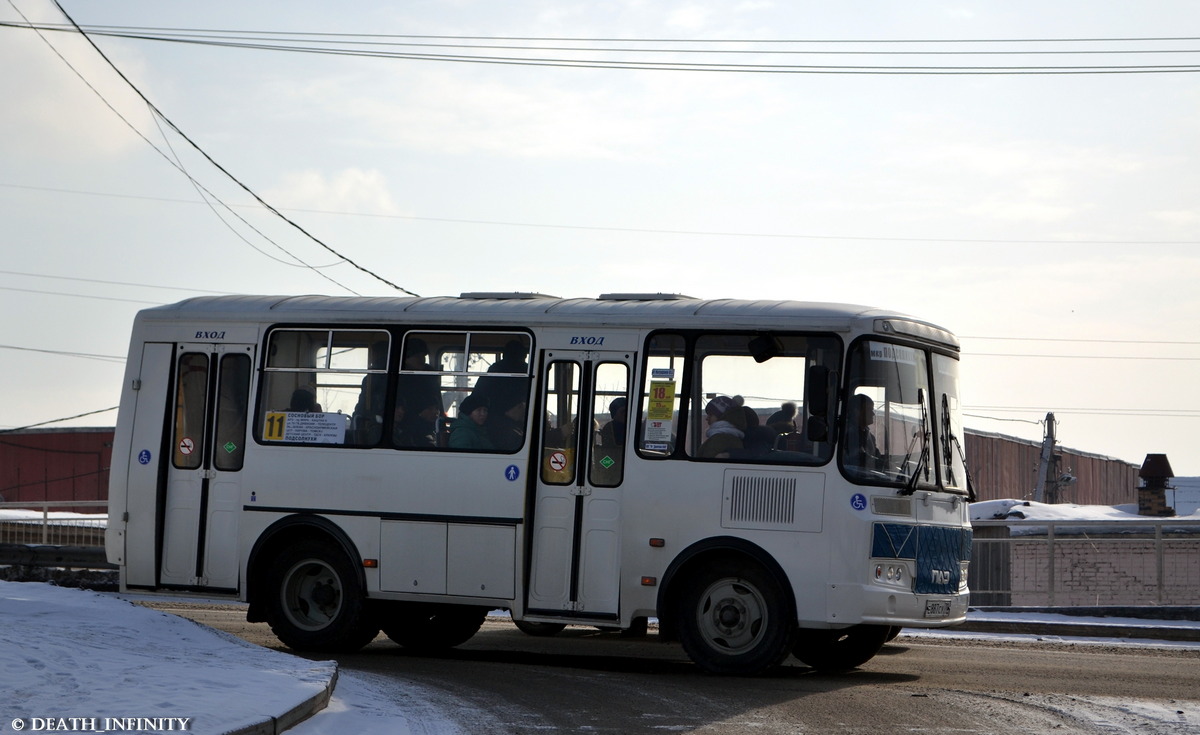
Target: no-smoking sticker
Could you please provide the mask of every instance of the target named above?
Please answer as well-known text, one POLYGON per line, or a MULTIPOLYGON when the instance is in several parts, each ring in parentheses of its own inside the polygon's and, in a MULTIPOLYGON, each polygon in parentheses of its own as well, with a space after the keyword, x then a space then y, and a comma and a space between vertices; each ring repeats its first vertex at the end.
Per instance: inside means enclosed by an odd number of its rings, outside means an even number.
POLYGON ((186 437, 179 441, 179 453, 185 456, 192 454, 195 447, 194 441, 190 438, 186 437))
POLYGON ((553 452, 549 457, 548 461, 551 469, 556 472, 561 471, 566 468, 567 460, 565 454, 561 452, 553 452))

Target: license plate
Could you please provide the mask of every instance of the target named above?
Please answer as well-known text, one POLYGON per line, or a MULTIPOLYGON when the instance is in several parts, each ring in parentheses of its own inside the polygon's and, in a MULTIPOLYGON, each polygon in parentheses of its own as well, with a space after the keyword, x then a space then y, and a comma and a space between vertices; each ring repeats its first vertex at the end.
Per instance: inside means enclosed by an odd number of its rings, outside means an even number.
POLYGON ((951 601, 935 600, 931 600, 926 602, 924 618, 940 618, 949 617, 951 610, 951 601))

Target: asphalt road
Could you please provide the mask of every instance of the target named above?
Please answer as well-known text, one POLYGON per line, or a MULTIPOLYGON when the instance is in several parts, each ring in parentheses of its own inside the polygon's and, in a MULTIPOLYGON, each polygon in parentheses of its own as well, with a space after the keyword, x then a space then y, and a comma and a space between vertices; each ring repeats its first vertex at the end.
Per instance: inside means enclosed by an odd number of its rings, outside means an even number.
MULTIPOLYGON (((416 688, 441 704, 467 732, 514 733, 780 733, 1200 733, 1200 651, 1176 648, 1152 649, 1052 643, 975 640, 933 640, 902 635, 862 668, 842 675, 819 675, 794 660, 768 676, 740 679, 705 675, 690 663, 678 645, 659 642, 654 634, 635 640, 585 627, 572 627, 553 638, 534 638, 517 631, 507 620, 489 619, 481 632, 463 646, 438 656, 414 656, 381 637, 359 653, 336 657, 343 671, 365 672, 395 683, 398 698, 416 688)), ((153 607, 189 617, 261 645, 284 650, 264 624, 247 624, 239 607, 156 603, 153 607)))

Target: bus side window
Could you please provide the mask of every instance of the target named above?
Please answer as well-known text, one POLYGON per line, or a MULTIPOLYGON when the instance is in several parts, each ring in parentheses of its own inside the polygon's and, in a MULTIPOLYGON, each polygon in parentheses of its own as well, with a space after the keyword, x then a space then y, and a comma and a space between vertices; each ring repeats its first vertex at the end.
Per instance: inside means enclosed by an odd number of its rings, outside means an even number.
POLYGON ((681 334, 655 334, 648 338, 645 351, 646 359, 641 404, 643 421, 638 428, 638 450, 645 457, 667 457, 674 453, 679 431, 678 423, 682 397, 682 382, 686 360, 686 340, 681 334))
POLYGON ((270 333, 254 435, 260 441, 272 443, 350 446, 374 446, 380 441, 387 390, 390 334, 382 330, 334 330, 281 328, 270 333))
POLYGON ((529 373, 528 358, 532 340, 528 334, 510 332, 409 332, 404 339, 404 358, 400 363, 396 403, 394 407, 393 444, 398 447, 512 453, 520 450, 525 443, 529 394, 532 381, 529 373))

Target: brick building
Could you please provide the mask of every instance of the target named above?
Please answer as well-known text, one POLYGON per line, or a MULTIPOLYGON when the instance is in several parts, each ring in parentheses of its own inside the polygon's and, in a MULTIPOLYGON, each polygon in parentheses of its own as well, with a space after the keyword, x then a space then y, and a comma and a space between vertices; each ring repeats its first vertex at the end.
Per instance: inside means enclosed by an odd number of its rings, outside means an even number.
POLYGON ((71 428, 37 429, 0 433, 0 495, 6 501, 90 501, 107 499, 114 429, 109 428, 71 428))

